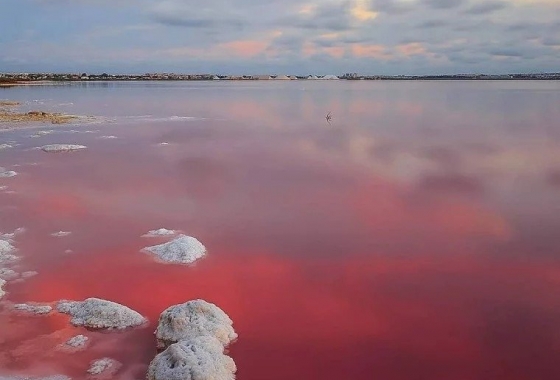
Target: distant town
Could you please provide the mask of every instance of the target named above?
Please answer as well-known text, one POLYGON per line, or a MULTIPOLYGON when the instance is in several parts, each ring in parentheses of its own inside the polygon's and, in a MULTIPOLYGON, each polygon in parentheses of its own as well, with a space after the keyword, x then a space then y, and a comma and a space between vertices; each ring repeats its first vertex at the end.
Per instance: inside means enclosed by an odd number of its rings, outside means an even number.
POLYGON ((242 75, 190 74, 158 73, 149 73, 137 75, 131 74, 121 74, 115 75, 104 73, 100 74, 76 73, 0 73, 0 84, 6 84, 24 82, 51 81, 168 81, 180 81, 243 80, 560 80, 560 73, 507 74, 498 75, 478 74, 434 75, 425 75, 421 76, 409 75, 386 76, 382 75, 361 75, 357 73, 348 73, 341 75, 326 75, 322 76, 314 75, 299 76, 289 75, 242 75))

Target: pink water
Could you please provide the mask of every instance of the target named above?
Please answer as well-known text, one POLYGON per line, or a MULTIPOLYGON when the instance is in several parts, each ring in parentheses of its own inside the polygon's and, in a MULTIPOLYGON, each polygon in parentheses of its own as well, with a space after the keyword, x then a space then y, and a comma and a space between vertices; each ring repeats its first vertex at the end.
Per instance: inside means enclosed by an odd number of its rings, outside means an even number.
POLYGON ((9 282, 5 302, 54 302, 61 299, 105 298, 128 306, 150 318, 149 327, 118 333, 91 332, 70 325, 68 316, 21 317, 0 304, 0 374, 66 374, 82 380, 91 360, 109 356, 123 363, 118 379, 141 379, 155 353, 154 330, 159 313, 170 305, 201 297, 218 305, 231 316, 240 339, 229 348, 241 380, 285 379, 482 380, 560 379, 560 183, 559 85, 552 83, 299 83, 259 85, 203 84, 136 85, 19 89, 1 92, 0 97, 23 100, 44 99, 42 107, 113 117, 114 121, 77 127, 61 127, 51 135, 29 139, 30 130, 0 134, 0 143, 12 139, 21 145, 0 152, 0 166, 20 172, 17 177, 0 180, 12 193, 0 192, 0 232, 26 227, 26 232, 16 238, 19 271, 36 270, 40 274, 23 282, 9 282), (162 227, 181 230, 205 243, 210 255, 192 267, 163 265, 139 250, 167 239, 141 238, 146 231, 162 227), (53 349, 79 332, 91 337, 91 346, 83 353, 69 354, 53 349), (69 154, 49 154, 28 148, 49 143, 80 143, 89 149, 69 154), (63 239, 49 236, 59 230, 73 232, 63 239), (171 115, 204 118, 166 120, 171 115), (98 131, 94 133, 66 133, 70 129, 98 131), (323 118, 330 110, 334 118, 330 125, 323 118), (101 135, 115 135, 119 139, 101 140, 101 135))

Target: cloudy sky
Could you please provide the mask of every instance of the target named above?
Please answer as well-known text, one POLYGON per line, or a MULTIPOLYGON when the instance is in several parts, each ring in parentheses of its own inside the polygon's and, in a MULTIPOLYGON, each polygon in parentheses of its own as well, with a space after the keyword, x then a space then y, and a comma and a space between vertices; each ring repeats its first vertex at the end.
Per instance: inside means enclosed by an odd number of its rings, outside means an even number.
POLYGON ((370 74, 494 73, 560 71, 560 0, 228 0, 0 0, 0 71, 123 72, 160 72, 244 74, 264 73, 319 74, 354 72, 370 74))

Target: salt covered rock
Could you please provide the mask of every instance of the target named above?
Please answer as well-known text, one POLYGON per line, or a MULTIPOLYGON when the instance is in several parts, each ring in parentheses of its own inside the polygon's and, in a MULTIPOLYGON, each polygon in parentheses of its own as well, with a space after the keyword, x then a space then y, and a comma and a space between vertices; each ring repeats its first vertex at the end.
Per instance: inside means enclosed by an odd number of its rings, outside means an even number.
POLYGON ((87 147, 82 145, 68 144, 52 144, 50 145, 46 145, 41 147, 42 150, 46 152, 66 152, 84 149, 88 148, 87 147))
POLYGON ((204 256, 207 252, 205 246, 199 241, 196 238, 184 235, 180 235, 169 242, 154 246, 144 248, 144 251, 154 254, 161 260, 168 263, 186 264, 190 264, 204 256))
POLYGON ((238 337, 232 326, 233 322, 226 313, 214 304, 201 300, 194 300, 182 304, 171 306, 161 313, 156 331, 157 346, 159 350, 167 348, 171 344, 187 339, 203 336, 210 336, 216 338, 224 347, 238 337))
POLYGON ((78 335, 71 338, 67 341, 65 342, 65 346, 72 349, 79 349, 84 348, 87 344, 89 340, 89 338, 83 335, 78 335))
POLYGON ((235 380, 236 366, 232 358, 223 353, 223 347, 220 341, 213 337, 209 336, 200 336, 198 337, 176 343, 170 346, 163 352, 157 355, 150 364, 147 375, 147 380, 235 380))
POLYGON ((94 298, 90 298, 83 301, 61 301, 56 305, 59 312, 68 314, 72 316, 71 323, 76 326, 83 326, 96 329, 124 329, 130 327, 139 326, 147 322, 145 318, 137 312, 123 305, 110 301, 94 298))
POLYGON ((146 234, 142 236, 145 237, 154 237, 167 236, 176 234, 176 231, 172 230, 170 230, 163 228, 159 228, 161 229, 153 230, 150 231, 146 234))
POLYGON ((52 307, 48 305, 23 304, 17 304, 13 306, 15 310, 28 313, 39 315, 44 315, 49 313, 52 311, 52 307))
POLYGON ((53 233, 52 232, 51 236, 56 237, 65 237, 71 235, 71 232, 64 231, 61 231, 53 233))
POLYGON ((97 360, 93 361, 90 365, 90 367, 87 371, 88 374, 93 375, 94 378, 104 378, 102 379, 110 378, 117 372, 122 365, 121 363, 113 359, 107 358, 97 360))

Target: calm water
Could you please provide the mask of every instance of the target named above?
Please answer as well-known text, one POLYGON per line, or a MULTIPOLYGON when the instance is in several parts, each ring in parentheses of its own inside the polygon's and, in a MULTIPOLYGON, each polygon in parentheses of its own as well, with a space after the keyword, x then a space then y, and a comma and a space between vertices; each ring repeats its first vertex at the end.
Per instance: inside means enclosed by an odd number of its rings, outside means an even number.
POLYGON ((19 88, 0 91, 0 98, 25 101, 24 109, 52 110, 103 117, 99 123, 76 126, 41 126, 42 130, 56 129, 52 134, 30 139, 35 130, 0 133, 0 143, 13 140, 20 145, 0 152, 0 165, 20 172, 17 177, 0 180, 9 190, 0 193, 0 231, 27 228, 15 241, 21 257, 17 270, 36 270, 40 274, 23 282, 9 282, 5 302, 52 302, 61 299, 106 298, 129 306, 150 318, 150 327, 116 334, 86 332, 93 340, 88 351, 70 356, 52 348, 84 330, 70 326, 67 316, 17 317, 0 307, 0 368, 7 373, 45 374, 64 373, 82 380, 91 360, 110 356, 124 363, 118 379, 141 379, 156 350, 153 332, 159 313, 170 305, 201 297, 218 305, 231 316, 240 338, 230 349, 240 380, 330 379, 435 380, 551 380, 560 378, 560 82, 316 82, 296 81, 287 83, 128 83, 19 88), (156 242, 140 235, 159 227, 179 229, 203 241, 210 255, 192 267, 159 264, 138 250, 156 242), (87 144, 88 150, 67 154, 47 154, 31 148, 49 143, 87 144), (67 238, 54 238, 49 234, 61 230, 74 232, 67 238), (324 119, 328 111, 334 116, 330 125, 324 119), (118 139, 99 139, 112 134, 118 139))

